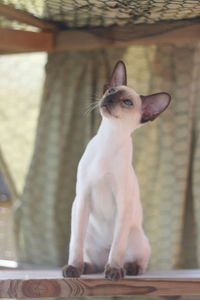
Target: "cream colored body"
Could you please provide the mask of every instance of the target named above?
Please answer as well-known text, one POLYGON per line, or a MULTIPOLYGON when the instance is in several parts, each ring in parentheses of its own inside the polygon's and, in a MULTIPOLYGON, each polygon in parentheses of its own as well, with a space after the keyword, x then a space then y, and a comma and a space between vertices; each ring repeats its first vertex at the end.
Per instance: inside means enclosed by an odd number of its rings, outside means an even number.
POLYGON ((132 140, 131 135, 134 130, 142 125, 140 124, 141 112, 141 100, 138 94, 131 89, 120 85, 119 89, 124 90, 134 98, 134 114, 129 113, 125 115, 121 109, 115 109, 112 117, 101 110, 102 118, 101 124, 96 136, 90 141, 80 161, 78 168, 76 191, 76 196, 72 210, 72 227, 68 265, 76 266, 78 269, 85 261, 95 266, 99 271, 103 271, 105 265, 108 264, 114 268, 123 268, 124 263, 129 262, 134 262, 138 264, 140 273, 144 272, 147 266, 150 254, 150 246, 142 227, 142 210, 138 182, 132 164, 132 140))

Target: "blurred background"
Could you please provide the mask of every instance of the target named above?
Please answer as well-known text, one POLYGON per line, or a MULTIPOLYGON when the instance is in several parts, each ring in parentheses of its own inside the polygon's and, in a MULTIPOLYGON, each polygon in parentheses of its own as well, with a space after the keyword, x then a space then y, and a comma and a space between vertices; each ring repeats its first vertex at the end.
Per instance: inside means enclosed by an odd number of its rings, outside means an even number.
POLYGON ((33 150, 35 134, 40 105, 45 73, 45 65, 47 58, 46 53, 39 53, 35 54, 26 54, 0 55, 0 71, 1 75, 0 86, 0 118, 1 122, 0 131, 1 142, 0 163, 0 224, 0 259, 16 260, 16 252, 13 231, 13 209, 17 202, 18 197, 22 192, 26 175, 28 170, 33 150))
MULTIPOLYGON (((1 143, 0 162, 0 260, 14 260, 22 263, 49 266, 61 266, 66 263, 68 252, 68 244, 70 233, 70 223, 71 205, 74 197, 77 165, 87 143, 97 130, 100 120, 98 111, 86 112, 90 104, 101 97, 103 86, 117 60, 122 59, 127 65, 128 85, 143 95, 164 91, 172 94, 172 102, 168 110, 156 120, 137 131, 133 136, 134 154, 133 160, 139 180, 144 211, 144 226, 152 247, 152 255, 149 268, 153 270, 163 270, 179 268, 200 268, 200 143, 199 139, 200 127, 199 115, 200 111, 199 99, 200 95, 200 41, 189 41, 147 45, 84 51, 66 51, 47 54, 46 52, 34 53, 0 54, 0 139, 1 143)), ((129 24, 152 24, 163 21, 197 20, 200 13, 200 1, 185 0, 183 1, 163 0, 143 1, 94 1, 90 0, 74 1, 60 1, 44 0, 24 1, 6 0, 1 2, 30 13, 42 19, 50 21, 64 29, 122 26, 129 24)), ((31 27, 1 16, 0 21, 1 26, 19 30, 36 30, 31 27)))

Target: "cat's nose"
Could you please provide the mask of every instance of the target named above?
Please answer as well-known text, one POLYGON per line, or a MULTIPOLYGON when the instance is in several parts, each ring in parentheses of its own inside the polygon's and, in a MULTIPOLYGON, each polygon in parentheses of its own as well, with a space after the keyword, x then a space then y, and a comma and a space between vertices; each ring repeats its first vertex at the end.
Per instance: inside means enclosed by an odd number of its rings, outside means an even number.
POLYGON ((108 95, 107 97, 106 95, 105 102, 108 103, 113 103, 114 102, 113 99, 112 95, 108 95))
POLYGON ((118 92, 119 91, 113 88, 111 88, 107 91, 107 96, 104 98, 104 102, 108 104, 111 104, 115 102, 115 99, 117 95, 118 92))

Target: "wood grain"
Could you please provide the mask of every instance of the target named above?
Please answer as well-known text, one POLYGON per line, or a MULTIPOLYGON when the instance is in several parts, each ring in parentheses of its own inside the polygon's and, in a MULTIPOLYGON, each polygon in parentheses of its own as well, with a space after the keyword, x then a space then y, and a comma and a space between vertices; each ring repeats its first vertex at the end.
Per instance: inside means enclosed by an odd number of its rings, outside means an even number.
POLYGON ((196 19, 192 20, 188 20, 172 22, 160 22, 153 24, 148 24, 128 25, 121 27, 118 26, 106 28, 102 28, 83 30, 71 30, 61 31, 56 34, 55 45, 54 51, 77 50, 89 50, 101 48, 118 47, 124 47, 134 45, 147 45, 165 43, 183 43, 195 41, 200 39, 200 19, 196 19))
POLYGON ((34 26, 39 28, 45 31, 55 31, 58 29, 56 25, 50 22, 48 22, 44 20, 42 20, 34 16, 27 12, 17 9, 14 7, 13 6, 2 3, 0 3, 0 15, 12 20, 15 20, 19 22, 34 26))
POLYGON ((148 24, 128 25, 121 27, 118 26, 106 28, 101 28, 82 30, 68 30, 53 32, 31 32, 19 30, 15 30, 4 28, 0 28, 0 53, 14 53, 36 51, 44 51, 49 52, 56 51, 79 50, 90 50, 113 47, 125 47, 133 45, 145 45, 169 43, 186 43, 200 40, 200 19, 195 19, 193 20, 188 20, 172 22, 159 22, 155 24, 148 24))
POLYGON ((26 298, 59 297, 79 297, 86 296, 90 297, 99 296, 103 297, 110 296, 157 295, 155 296, 166 295, 200 295, 200 270, 174 271, 148 273, 144 275, 127 277, 123 280, 118 282, 114 282, 104 279, 102 275, 89 275, 78 278, 62 278, 60 270, 38 270, 26 271, 0 271, 0 298, 26 298))
POLYGON ((5 28, 0 28, 0 51, 4 51, 7 52, 11 51, 13 52, 40 51, 50 51, 53 49, 54 41, 54 37, 53 33, 49 32, 30 32, 26 31, 9 29, 5 28))

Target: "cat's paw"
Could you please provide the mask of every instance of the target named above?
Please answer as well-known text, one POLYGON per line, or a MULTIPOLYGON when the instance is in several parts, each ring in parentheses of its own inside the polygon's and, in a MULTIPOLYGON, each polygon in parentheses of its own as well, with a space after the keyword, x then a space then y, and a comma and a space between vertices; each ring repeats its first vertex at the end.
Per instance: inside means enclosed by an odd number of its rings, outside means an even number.
POLYGON ((65 265, 62 269, 63 278, 64 277, 72 277, 72 278, 76 277, 80 277, 81 273, 82 273, 81 270, 81 269, 71 265, 65 265))
POLYGON ((105 278, 113 281, 117 281, 123 279, 125 275, 125 271, 124 268, 121 268, 111 267, 108 263, 105 267, 105 273, 104 271, 105 277, 105 278))
POLYGON ((138 275, 142 273, 143 273, 141 267, 135 262, 128 262, 130 263, 125 263, 124 267, 126 271, 126 275, 138 275))

